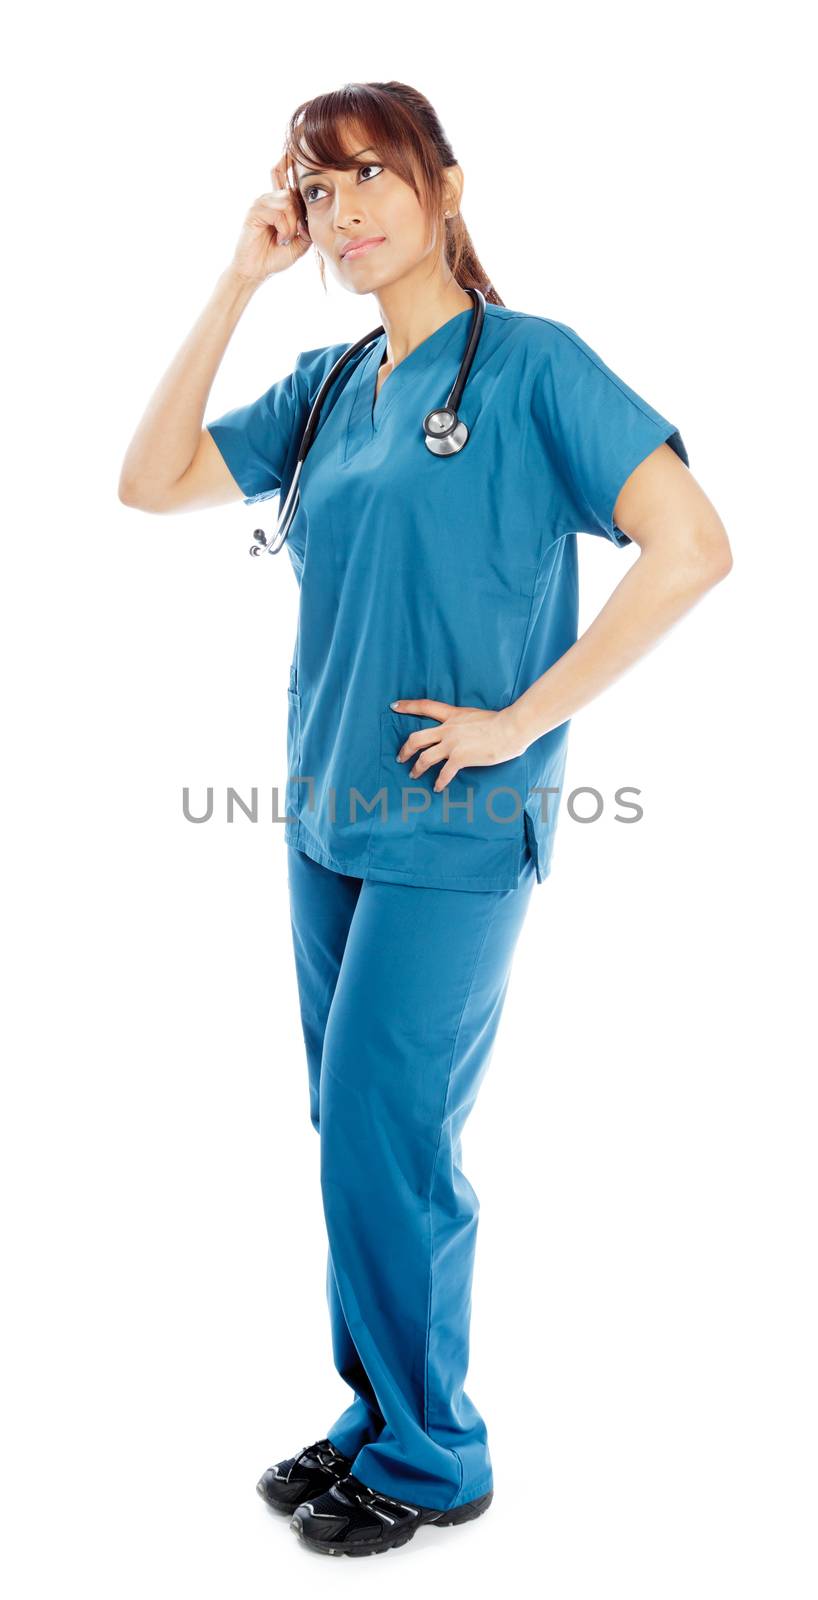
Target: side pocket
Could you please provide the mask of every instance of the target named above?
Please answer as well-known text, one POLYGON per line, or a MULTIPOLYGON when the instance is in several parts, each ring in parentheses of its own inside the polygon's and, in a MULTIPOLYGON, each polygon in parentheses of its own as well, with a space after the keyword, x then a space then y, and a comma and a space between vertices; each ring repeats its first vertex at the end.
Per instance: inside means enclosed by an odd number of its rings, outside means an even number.
POLYGON ((543 882, 542 863, 536 829, 535 822, 526 805, 523 812, 525 838, 528 852, 535 866, 537 881, 543 882))
POLYGON ((285 836, 295 831, 296 821, 300 813, 302 786, 294 781, 300 775, 301 753, 301 708, 299 691, 289 687, 288 693, 287 748, 287 781, 285 791, 285 803, 286 817, 294 819, 285 823, 285 836))
POLYGON ((421 875, 421 880, 455 888, 506 889, 517 886, 524 845, 524 827, 521 816, 504 822, 502 800, 494 817, 489 808, 494 787, 509 784, 518 789, 524 768, 521 758, 491 767, 466 769, 453 778, 445 791, 433 790, 441 765, 433 764, 415 780, 408 776, 413 762, 398 763, 395 758, 403 742, 414 731, 438 727, 437 719, 387 710, 381 713, 379 792, 385 792, 386 816, 376 813, 371 834, 370 860, 373 867, 421 875))
POLYGON ((371 860, 375 866, 410 872, 413 866, 418 819, 431 802, 427 800, 424 805, 423 790, 431 790, 435 773, 427 773, 413 783, 407 776, 407 766, 396 762, 397 753, 407 736, 418 729, 434 726, 434 719, 386 710, 380 713, 379 768, 377 792, 384 799, 375 809, 371 840, 371 860))

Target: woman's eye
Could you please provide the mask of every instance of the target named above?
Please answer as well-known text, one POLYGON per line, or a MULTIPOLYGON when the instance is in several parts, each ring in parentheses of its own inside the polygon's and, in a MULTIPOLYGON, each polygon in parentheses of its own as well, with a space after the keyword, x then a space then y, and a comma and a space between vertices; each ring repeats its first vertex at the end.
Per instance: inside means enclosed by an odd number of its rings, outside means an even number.
MULTIPOLYGON (((359 168, 359 173, 373 172, 378 173, 384 170, 382 164, 372 163, 368 163, 359 168)), ((308 206, 311 202, 310 197, 313 191, 324 189, 323 185, 309 185, 306 190, 302 191, 305 202, 308 206)))

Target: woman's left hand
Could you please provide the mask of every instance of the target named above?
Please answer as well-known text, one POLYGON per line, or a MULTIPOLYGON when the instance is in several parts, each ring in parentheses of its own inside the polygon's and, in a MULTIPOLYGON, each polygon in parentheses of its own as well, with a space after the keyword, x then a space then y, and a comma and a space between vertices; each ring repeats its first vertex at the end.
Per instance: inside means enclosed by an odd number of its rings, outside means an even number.
POLYGON ((396 760, 403 761, 418 756, 407 776, 416 778, 438 762, 444 763, 433 784, 434 791, 443 790, 462 767, 490 766, 521 755, 528 746, 515 716, 513 705, 498 711, 469 707, 460 707, 430 699, 402 700, 392 702, 392 710, 437 719, 439 727, 416 730, 409 734, 398 751, 396 760))

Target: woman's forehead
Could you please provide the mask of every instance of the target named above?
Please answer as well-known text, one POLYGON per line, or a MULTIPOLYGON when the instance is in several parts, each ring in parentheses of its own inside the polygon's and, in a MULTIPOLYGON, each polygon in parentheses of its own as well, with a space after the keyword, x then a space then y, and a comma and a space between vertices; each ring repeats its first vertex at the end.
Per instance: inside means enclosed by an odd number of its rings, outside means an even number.
MULTIPOLYGON (((366 135, 364 130, 341 127, 336 131, 341 151, 352 158, 361 157, 375 153, 374 147, 365 143, 366 135)), ((318 157, 310 157, 307 147, 304 147, 304 159, 295 159, 293 164, 296 180, 300 179, 306 172, 314 170, 328 171, 333 169, 323 166, 318 157)))

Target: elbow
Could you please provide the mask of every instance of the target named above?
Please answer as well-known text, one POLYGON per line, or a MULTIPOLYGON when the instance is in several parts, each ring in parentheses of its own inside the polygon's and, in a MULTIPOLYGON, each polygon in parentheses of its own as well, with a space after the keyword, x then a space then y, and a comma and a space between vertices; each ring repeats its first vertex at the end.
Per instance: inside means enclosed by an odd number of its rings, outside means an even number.
POLYGON ((157 512, 163 509, 162 504, 155 498, 148 498, 143 487, 141 491, 135 483, 122 476, 118 486, 118 498, 121 503, 131 508, 146 512, 157 512))
POLYGON ((727 577, 733 567, 733 556, 726 530, 720 519, 716 518, 699 526, 690 537, 685 564, 697 574, 698 581, 703 591, 710 589, 727 577))
POLYGON ((118 498, 121 503, 127 506, 133 507, 137 507, 137 501, 134 495, 132 487, 125 480, 121 479, 118 486, 118 498))
MULTIPOLYGON (((672 546, 660 550, 651 543, 650 549, 664 568, 667 582, 672 589, 686 595, 692 600, 698 598, 726 578, 733 566, 733 557, 726 531, 720 521, 710 521, 677 529, 672 546)), ((648 546, 642 544, 642 555, 646 554, 648 546)))
POLYGON ((118 498, 121 503, 135 509, 144 509, 144 501, 140 496, 137 485, 133 479, 129 477, 124 467, 120 474, 118 486, 118 498))
POLYGON ((719 531, 708 543, 704 559, 706 568, 709 578, 710 586, 714 586, 727 577, 733 568, 733 557, 731 548, 725 529, 720 525, 719 531))
POLYGON ((728 576, 732 569, 733 565, 733 557, 729 544, 727 544, 718 562, 713 564, 713 584, 718 583, 728 576))

